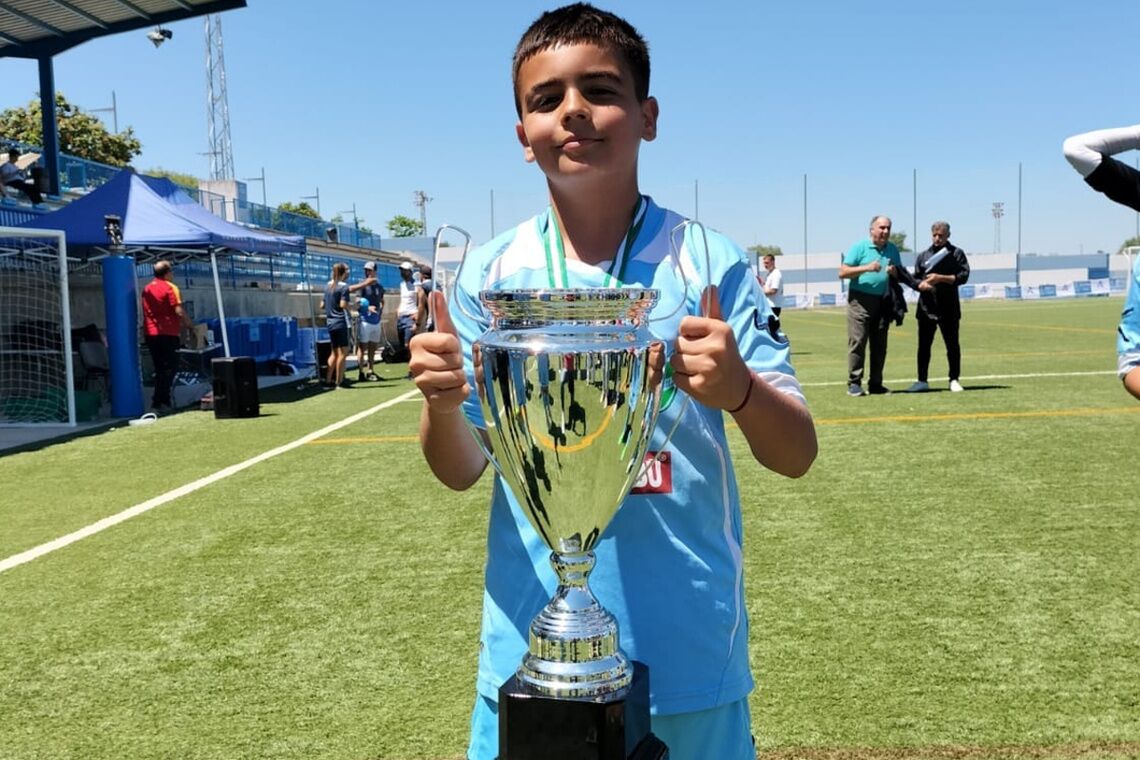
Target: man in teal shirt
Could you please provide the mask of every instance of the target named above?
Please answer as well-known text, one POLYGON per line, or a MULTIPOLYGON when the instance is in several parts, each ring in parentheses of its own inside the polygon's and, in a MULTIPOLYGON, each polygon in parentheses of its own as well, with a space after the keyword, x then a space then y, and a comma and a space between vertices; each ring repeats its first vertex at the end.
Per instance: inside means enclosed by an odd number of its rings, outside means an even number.
POLYGON ((862 381, 867 343, 870 342, 871 352, 868 393, 879 394, 890 392, 882 383, 882 374, 887 351, 889 320, 882 312, 883 298, 889 288, 889 280, 902 265, 899 249, 889 241, 892 223, 887 216, 875 216, 870 223, 869 238, 853 245, 845 254, 839 269, 839 278, 850 280, 847 317, 848 339, 848 396, 863 396, 862 381))

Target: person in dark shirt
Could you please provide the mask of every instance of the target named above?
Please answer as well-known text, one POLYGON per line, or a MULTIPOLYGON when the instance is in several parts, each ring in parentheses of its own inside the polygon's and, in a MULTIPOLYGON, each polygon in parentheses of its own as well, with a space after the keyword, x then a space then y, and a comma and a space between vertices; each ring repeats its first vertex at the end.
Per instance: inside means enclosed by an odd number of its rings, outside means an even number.
POLYGON ((918 325, 917 380, 908 390, 912 392, 923 392, 929 390, 928 373, 935 332, 941 332, 947 354, 949 381, 949 388, 953 393, 965 390, 960 382, 961 358, 959 339, 959 327, 961 311, 958 287, 966 283, 971 271, 964 251, 950 243, 950 225, 944 221, 937 221, 931 227, 932 245, 917 256, 914 267, 914 277, 920 292, 916 318, 918 325))
POLYGON ((360 317, 358 333, 358 382, 379 379, 374 370, 375 355, 382 338, 381 324, 384 293, 384 289, 377 279, 375 262, 369 261, 364 264, 365 280, 350 287, 350 290, 357 291, 360 297, 360 317))
POLYGON ((20 154, 18 150, 13 148, 8 151, 8 162, 0 164, 0 182, 21 192, 34 204, 39 204, 44 201, 35 181, 27 176, 24 171, 19 168, 17 164, 20 154))
POLYGON ((327 387, 345 387, 349 384, 343 377, 349 342, 347 309, 349 296, 349 286, 347 282, 349 271, 346 263, 335 263, 332 269, 332 277, 327 285, 323 302, 331 345, 326 382, 327 387))

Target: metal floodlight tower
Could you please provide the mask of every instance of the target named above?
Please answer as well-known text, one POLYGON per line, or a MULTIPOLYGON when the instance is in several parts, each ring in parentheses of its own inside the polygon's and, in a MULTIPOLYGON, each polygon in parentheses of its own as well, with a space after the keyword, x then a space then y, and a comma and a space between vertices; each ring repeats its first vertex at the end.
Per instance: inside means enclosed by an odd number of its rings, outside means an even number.
POLYGON ((435 199, 429 197, 423 190, 416 190, 413 194, 413 204, 419 208, 420 213, 421 235, 427 235, 426 205, 435 199))
POLYGON ((231 140, 224 60, 222 31, 220 14, 205 15, 208 129, 210 168, 210 180, 234 178, 234 164, 231 140))
POLYGON ((995 221, 994 234, 994 253, 1001 253, 1001 219, 1004 215, 1004 202, 994 202, 992 206, 992 213, 995 221))

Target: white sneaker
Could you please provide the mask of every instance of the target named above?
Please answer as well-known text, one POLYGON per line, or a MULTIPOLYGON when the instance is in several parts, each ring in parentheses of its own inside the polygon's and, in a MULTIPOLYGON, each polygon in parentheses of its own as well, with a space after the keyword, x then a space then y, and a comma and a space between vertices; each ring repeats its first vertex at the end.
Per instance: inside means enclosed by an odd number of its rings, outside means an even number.
POLYGON ((917 381, 910 386, 906 391, 910 393, 914 393, 925 392, 929 390, 929 384, 924 381, 917 381))
POLYGON ((964 388, 957 379, 950 381, 949 388, 951 392, 960 392, 964 391, 964 388))

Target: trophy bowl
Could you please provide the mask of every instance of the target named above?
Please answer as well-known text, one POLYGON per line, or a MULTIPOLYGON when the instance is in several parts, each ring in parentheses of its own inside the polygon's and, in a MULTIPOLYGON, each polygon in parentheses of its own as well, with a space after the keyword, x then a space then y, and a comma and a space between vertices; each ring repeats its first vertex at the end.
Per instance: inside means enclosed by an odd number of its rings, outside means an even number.
POLYGON ((606 698, 624 693, 632 679, 632 665, 620 649, 617 623, 591 594, 586 581, 594 563, 594 549, 642 469, 656 419, 664 346, 648 332, 648 315, 659 295, 651 289, 545 289, 483 291, 479 297, 492 318, 491 328, 475 343, 476 380, 490 445, 488 455, 538 535, 552 551, 551 561, 560 582, 553 598, 531 623, 528 652, 517 673, 518 680, 541 695, 557 698, 606 698))

